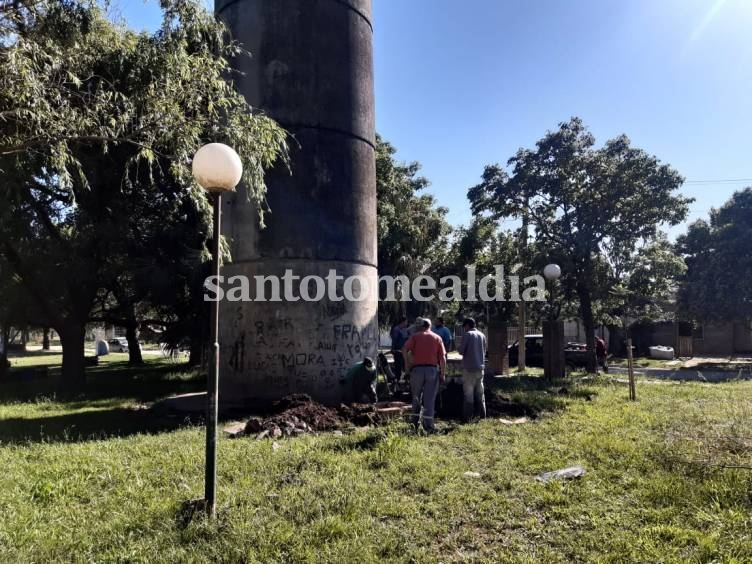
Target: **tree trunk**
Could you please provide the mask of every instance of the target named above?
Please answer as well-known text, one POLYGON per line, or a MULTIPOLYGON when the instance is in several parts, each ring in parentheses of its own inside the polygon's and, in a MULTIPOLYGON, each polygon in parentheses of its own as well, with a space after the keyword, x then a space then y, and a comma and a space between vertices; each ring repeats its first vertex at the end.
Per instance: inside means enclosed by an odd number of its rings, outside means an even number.
POLYGON ((143 364, 143 360, 139 340, 139 334, 138 323, 135 321, 129 321, 126 325, 126 339, 128 343, 129 355, 129 364, 136 365, 143 364))
POLYGON ((619 325, 606 325, 609 332, 608 353, 616 356, 620 356, 622 352, 623 331, 619 325))
POLYGON ((587 348, 587 372, 594 375, 597 371, 597 366, 595 346, 595 323, 593 315, 591 295, 589 287, 583 283, 578 283, 577 288, 578 297, 580 302, 580 314, 584 325, 587 348))
POLYGON ((197 367, 202 366, 203 362, 203 343, 201 339, 196 336, 190 340, 189 359, 189 366, 193 367, 197 367))
POLYGON ((72 393, 82 390, 86 382, 84 353, 85 335, 85 327, 84 323, 66 320, 66 324, 62 327, 56 328, 60 338, 63 350, 63 361, 61 375, 61 388, 64 393, 72 393))
POLYGON ((2 330, 0 334, 0 338, 2 341, 2 349, 0 352, 0 376, 4 376, 8 370, 8 349, 7 347, 10 336, 10 329, 8 325, 3 325, 2 330))
POLYGON ((42 350, 47 351, 51 350, 50 349, 50 328, 46 326, 43 330, 43 335, 42 350))
MULTIPOLYGON (((200 315, 195 317, 193 325, 191 329, 189 352, 189 366, 194 367, 207 368, 208 356, 208 309, 207 316, 200 315)), ((209 302, 201 302, 204 304, 209 302)))

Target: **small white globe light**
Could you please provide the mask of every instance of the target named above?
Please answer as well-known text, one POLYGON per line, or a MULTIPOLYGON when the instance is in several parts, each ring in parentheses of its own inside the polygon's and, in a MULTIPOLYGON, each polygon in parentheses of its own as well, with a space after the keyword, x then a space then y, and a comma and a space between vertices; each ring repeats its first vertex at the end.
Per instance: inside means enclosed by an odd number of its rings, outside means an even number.
POLYGON ((561 275, 561 269, 559 265, 555 264, 548 264, 544 269, 543 274, 546 279, 550 281, 558 280, 561 275))
POLYGON ((204 189, 210 192, 222 192, 234 190, 241 179, 243 170, 241 159, 235 151, 227 145, 219 143, 211 143, 201 147, 194 156, 192 166, 192 172, 195 179, 204 189))

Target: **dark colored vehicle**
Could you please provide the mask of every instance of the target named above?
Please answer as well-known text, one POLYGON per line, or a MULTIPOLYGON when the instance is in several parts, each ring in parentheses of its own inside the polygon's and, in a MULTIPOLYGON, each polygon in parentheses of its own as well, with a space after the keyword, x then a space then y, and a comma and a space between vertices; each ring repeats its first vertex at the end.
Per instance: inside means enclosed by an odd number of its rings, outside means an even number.
MULTIPOLYGON (((526 353, 525 358, 526 366, 543 368, 543 335, 539 334, 525 336, 526 353)), ((568 371, 577 368, 583 368, 587 366, 587 345, 582 343, 568 342, 564 348, 566 366, 568 371)), ((515 367, 518 365, 519 347, 519 341, 515 341, 512 345, 508 346, 508 358, 510 367, 515 367)))
POLYGON ((127 339, 123 337, 117 337, 108 341, 109 347, 110 352, 118 352, 122 353, 129 352, 129 349, 127 339))

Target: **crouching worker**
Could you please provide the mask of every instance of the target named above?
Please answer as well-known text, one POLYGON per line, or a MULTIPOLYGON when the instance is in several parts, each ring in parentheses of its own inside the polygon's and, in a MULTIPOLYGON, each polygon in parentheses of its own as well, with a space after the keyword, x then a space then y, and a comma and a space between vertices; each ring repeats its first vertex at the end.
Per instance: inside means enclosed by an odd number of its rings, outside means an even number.
POLYGON ((435 402, 439 384, 445 381, 445 351, 442 339, 430 330, 431 324, 430 320, 422 319, 420 328, 405 344, 404 351, 409 369, 412 397, 413 425, 417 430, 421 417, 421 406, 423 411, 422 416, 423 426, 426 431, 435 432, 434 418, 435 402))
POLYGON ((463 393, 464 397, 463 408, 463 420, 468 423, 474 416, 486 418, 486 411, 483 380, 486 350, 487 344, 485 335, 476 329, 476 321, 472 318, 465 318, 463 328, 466 332, 462 339, 459 351, 462 356, 463 382, 463 393))
POLYGON ((366 356, 364 360, 353 365, 347 372, 344 378, 344 399, 345 403, 375 403, 377 400, 376 388, 377 384, 377 371, 372 359, 366 356))

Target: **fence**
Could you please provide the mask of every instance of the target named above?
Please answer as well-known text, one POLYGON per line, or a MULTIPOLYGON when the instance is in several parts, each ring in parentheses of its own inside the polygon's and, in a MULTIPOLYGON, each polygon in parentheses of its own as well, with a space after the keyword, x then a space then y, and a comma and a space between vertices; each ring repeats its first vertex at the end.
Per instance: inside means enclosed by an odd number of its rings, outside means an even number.
MULTIPOLYGON (((506 342, 510 345, 518 341, 520 337, 520 328, 516 326, 507 327, 507 337, 506 342)), ((462 338, 465 332, 461 326, 454 326, 454 340, 456 349, 460 346, 462 338)), ((529 326, 524 330, 525 335, 541 335, 543 332, 542 327, 538 326, 529 326)), ((575 332, 567 332, 565 326, 565 342, 576 342, 581 340, 579 334, 575 332)), ((488 339, 488 329, 481 329, 488 339)))

